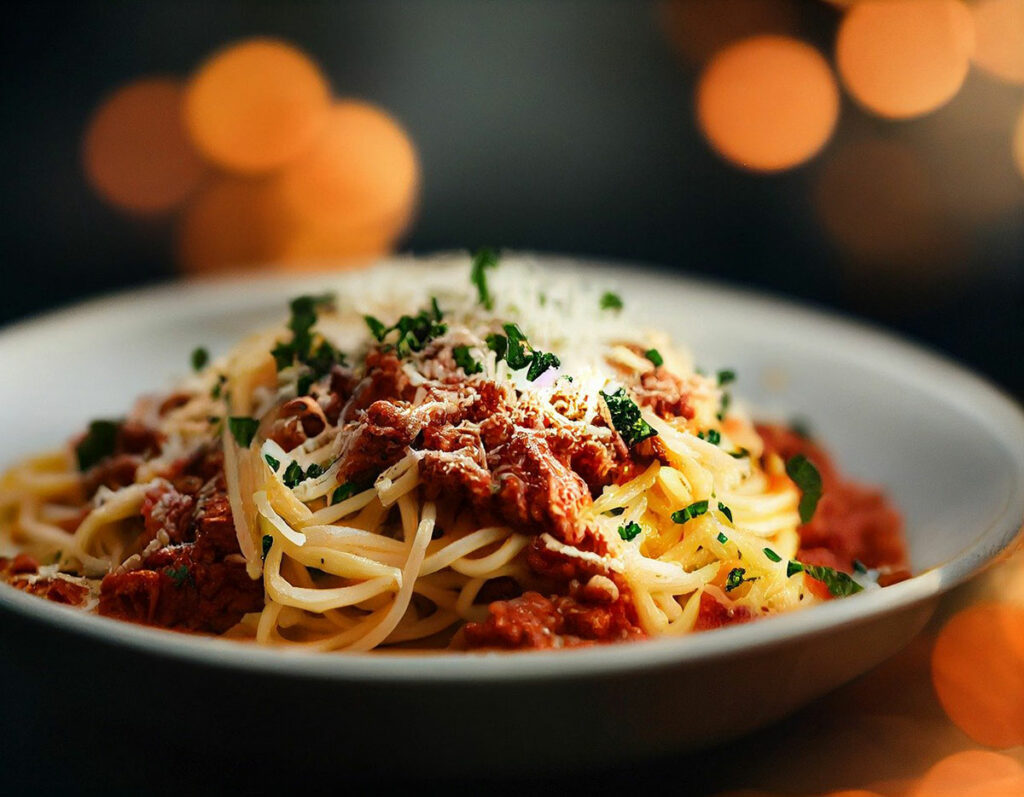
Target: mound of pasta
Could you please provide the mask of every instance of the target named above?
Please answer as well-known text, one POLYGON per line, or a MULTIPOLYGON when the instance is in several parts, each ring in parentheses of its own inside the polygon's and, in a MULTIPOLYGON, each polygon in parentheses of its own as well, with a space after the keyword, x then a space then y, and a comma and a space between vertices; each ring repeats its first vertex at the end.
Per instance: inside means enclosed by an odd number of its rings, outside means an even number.
POLYGON ((756 425, 732 394, 738 376, 728 369, 706 374, 662 333, 642 328, 617 294, 580 280, 545 278, 527 266, 484 252, 399 273, 385 267, 359 276, 334 294, 297 296, 282 324, 252 335, 216 359, 201 347, 192 353, 193 372, 166 394, 142 397, 124 419, 96 420, 65 449, 26 461, 0 477, 0 581, 36 595, 115 618, 169 628, 321 650, 365 651, 386 646, 463 649, 525 649, 563 647, 684 634, 762 618, 886 585, 908 574, 900 517, 879 491, 845 480, 813 438, 782 425, 756 425))

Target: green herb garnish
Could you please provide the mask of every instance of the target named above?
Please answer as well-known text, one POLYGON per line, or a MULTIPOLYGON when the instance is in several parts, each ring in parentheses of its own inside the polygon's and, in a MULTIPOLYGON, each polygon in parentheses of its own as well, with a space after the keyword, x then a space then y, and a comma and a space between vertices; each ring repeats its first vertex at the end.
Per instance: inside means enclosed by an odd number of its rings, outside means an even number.
POLYGON ((172 580, 177 588, 182 587, 190 575, 188 567, 185 565, 181 565, 176 567, 168 567, 164 569, 164 573, 172 580))
POLYGON ((86 471, 103 459, 113 454, 116 447, 117 437, 120 426, 120 421, 106 420, 95 420, 89 423, 89 428, 85 436, 76 444, 75 449, 79 470, 86 471))
POLYGON ((854 559, 853 563, 853 567, 854 571, 863 574, 865 574, 869 571, 866 565, 858 559, 854 559))
POLYGON ((720 408, 716 418, 720 421, 724 420, 726 414, 731 402, 731 396, 728 392, 722 393, 720 408))
POLYGON ((367 315, 363 318, 371 333, 377 341, 381 341, 390 329, 378 319, 373 316, 367 315))
POLYGON ((230 432, 239 446, 243 448, 249 447, 259 427, 259 422, 256 418, 241 416, 232 416, 228 418, 228 427, 230 432))
POLYGON ((664 359, 657 349, 652 348, 645 352, 645 357, 656 367, 661 367, 664 363, 664 359))
POLYGON ((280 466, 280 461, 273 457, 269 455, 264 455, 265 460, 272 470, 277 471, 280 466))
POLYGON ((750 452, 745 448, 742 447, 737 450, 729 453, 730 456, 737 459, 750 457, 750 452))
POLYGON ((729 573, 726 580, 726 592, 729 592, 739 587, 745 582, 751 582, 757 580, 758 577, 745 578, 745 568, 733 568, 729 573))
POLYGON ((718 502, 718 509, 729 521, 731 524, 733 521, 733 516, 730 508, 722 503, 723 502, 718 502))
POLYGON ((209 354, 207 349, 203 347, 196 347, 191 354, 191 362, 193 370, 199 372, 209 362, 209 354))
POLYGON ((710 429, 705 432, 698 432, 697 437, 714 445, 718 445, 721 441, 721 435, 719 431, 714 429, 710 429))
POLYGON ((673 512, 671 518, 675 523, 680 524, 688 522, 688 521, 704 514, 708 511, 709 505, 709 500, 703 500, 692 503, 683 509, 673 512))
POLYGON ((262 558, 265 560, 271 548, 273 543, 273 536, 268 534, 263 536, 261 541, 262 545, 262 558))
POLYGON ((610 309, 613 310, 619 310, 623 309, 623 302, 621 298, 618 294, 609 291, 605 291, 600 298, 600 308, 604 310, 610 309))
POLYGON ((724 544, 728 542, 729 538, 723 532, 719 532, 716 538, 719 543, 724 544))
POLYGON ((636 538, 642 531, 641 526, 637 523, 632 521, 619 527, 618 532, 621 539, 628 542, 636 538))
POLYGON ((797 454, 786 462, 785 470, 790 479, 795 483, 802 493, 798 508, 802 524, 809 523, 813 517, 822 494, 823 486, 820 474, 815 465, 802 454, 797 454))
POLYGON ((387 342, 386 347, 393 348, 400 357, 404 357, 413 352, 420 352, 429 341, 447 332, 447 324, 441 323, 442 313, 435 299, 431 299, 431 308, 422 310, 416 316, 402 315, 395 324, 389 327, 373 316, 363 316, 371 333, 378 342, 385 343, 388 336, 393 332, 399 333, 393 343, 387 342))
POLYGON ((358 487, 355 482, 346 482, 335 489, 331 498, 331 505, 337 504, 353 495, 357 491, 358 487))
POLYGON ((478 295, 478 302, 489 310, 493 309, 493 300, 488 288, 486 276, 486 270, 495 268, 498 264, 499 256, 490 248, 480 248, 473 256, 470 277, 472 284, 476 286, 478 295))
POLYGON ((770 548, 763 548, 763 552, 767 558, 771 561, 775 563, 781 562, 781 557, 775 552, 770 548))
POLYGON ((297 461, 293 460, 284 471, 282 478, 283 483, 290 488, 294 488, 305 479, 305 473, 297 461))
POLYGON ((640 409, 626 393, 625 389, 620 387, 613 394, 600 393, 606 404, 613 426, 622 437, 627 446, 631 447, 646 439, 658 434, 642 417, 640 409))
POLYGON ((474 360, 470 353, 469 347, 465 345, 458 345, 453 348, 453 355, 456 365, 462 368, 466 375, 473 375, 482 371, 482 364, 474 360))
POLYGON ((723 386, 736 380, 736 372, 730 369, 718 370, 717 375, 718 385, 723 386))
POLYGON ((558 357, 552 353, 535 351, 532 355, 531 360, 526 376, 528 381, 534 381, 551 368, 556 368, 560 366, 560 361, 558 357))
POLYGON ((829 567, 824 566, 803 564, 796 561, 790 561, 787 566, 787 578, 799 572, 804 572, 814 578, 823 582, 834 597, 846 597, 861 591, 863 587, 847 574, 829 567))

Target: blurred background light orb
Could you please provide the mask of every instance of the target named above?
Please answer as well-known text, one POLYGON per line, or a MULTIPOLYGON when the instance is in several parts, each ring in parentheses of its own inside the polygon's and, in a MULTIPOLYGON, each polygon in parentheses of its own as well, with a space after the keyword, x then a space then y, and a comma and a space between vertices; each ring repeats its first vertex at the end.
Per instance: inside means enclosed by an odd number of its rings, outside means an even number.
POLYGON ((931 112, 949 101, 959 90, 967 74, 974 45, 973 21, 970 11, 960 0, 863 0, 854 4, 843 18, 837 35, 836 60, 840 76, 851 95, 868 110, 883 117, 898 119, 915 117, 931 112))
POLYGON ((377 239, 394 239, 400 234, 410 218, 418 191, 420 170, 416 150, 406 131, 387 113, 371 104, 355 100, 341 100, 334 105, 318 138, 306 152, 277 176, 277 185, 283 199, 294 214, 321 230, 333 227, 335 239, 344 243, 344 230, 352 230, 354 240, 377 239))
POLYGON ((84 171, 92 187, 109 202, 125 210, 143 214, 153 214, 172 209, 183 201, 199 184, 205 169, 204 164, 188 140, 182 118, 183 89, 180 81, 172 78, 152 77, 138 80, 121 87, 105 99, 93 114, 84 135, 82 153, 84 171))
POLYGON ((1006 748, 1024 744, 1024 608, 1000 604, 984 604, 970 607, 956 614, 941 631, 932 654, 932 675, 934 687, 939 700, 950 719, 977 742, 997 748, 1006 748))
POLYGON ((697 116, 701 129, 713 148, 725 159, 755 171, 772 172, 793 167, 811 158, 826 144, 834 129, 839 115, 839 95, 835 79, 825 59, 810 45, 792 38, 774 35, 760 35, 734 43, 714 56, 700 77, 697 92, 697 116))
POLYGON ((799 28, 800 13, 793 0, 669 0, 661 4, 661 21, 668 38, 683 58, 692 64, 702 64, 722 48, 738 40, 759 34, 795 35, 799 28))
POLYGON ((212 162, 225 169, 248 174, 264 173, 280 167, 297 157, 313 143, 325 124, 330 106, 330 91, 327 81, 315 63, 302 52, 291 45, 277 40, 259 38, 234 44, 216 53, 200 67, 188 85, 185 100, 185 115, 187 127, 198 149, 212 162))
POLYGON ((1022 177, 1024 177, 1024 107, 1022 109, 1015 126, 1014 136, 1012 144, 1014 159, 1022 177))
POLYGON ((908 797, 1007 797, 1024 793, 1024 767, 1016 760, 1006 755, 984 750, 966 750, 951 754, 934 765, 910 791, 908 797))
POLYGON ((974 63, 986 72, 1010 83, 1024 84, 1024 0, 977 0, 970 6, 974 22, 975 40, 974 63))

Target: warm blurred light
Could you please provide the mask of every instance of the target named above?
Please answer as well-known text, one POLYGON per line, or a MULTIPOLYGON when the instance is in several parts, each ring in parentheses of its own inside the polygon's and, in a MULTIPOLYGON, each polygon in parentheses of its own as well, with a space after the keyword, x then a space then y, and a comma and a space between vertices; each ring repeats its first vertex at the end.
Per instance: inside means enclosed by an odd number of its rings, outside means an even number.
POLYGON ((876 792, 859 789, 853 790, 846 790, 830 792, 822 797, 882 797, 876 792))
POLYGON ((836 83, 825 59, 812 46, 788 37, 765 35, 744 40, 730 46, 714 57, 700 78, 697 100, 698 120, 711 145, 726 159, 756 171, 776 171, 794 166, 810 158, 822 148, 832 133, 838 116, 839 104, 836 83))
POLYGON ((179 233, 179 259, 185 270, 193 272, 208 272, 261 264, 273 258, 290 232, 286 217, 268 179, 221 176, 204 187, 189 204, 183 216, 179 233))
POLYGON ((978 750, 967 750, 950 755, 931 768, 921 781, 910 793, 910 797, 1008 797, 1024 794, 1024 767, 1012 758, 993 752, 978 750))
POLYGON ((984 70, 1008 82, 1024 84, 1024 0, 978 0, 970 7, 974 20, 976 45, 973 57, 976 64, 984 70))
POLYGON ((125 209, 141 213, 154 213, 170 209, 184 200, 200 181, 205 167, 185 135, 181 111, 183 90, 179 80, 168 78, 145 78, 124 86, 108 97, 95 112, 85 133, 83 145, 84 169, 91 184, 108 201, 125 209))
POLYGON ((415 200, 419 179, 418 159, 413 144, 401 126, 385 112, 367 103, 351 100, 338 102, 331 110, 326 126, 312 147, 277 177, 278 187, 291 212, 321 230, 332 229, 332 238, 344 243, 345 231, 353 231, 353 240, 370 239, 396 238, 408 220, 415 200))
POLYGON ((890 118, 909 118, 933 111, 951 99, 960 88, 968 72, 974 39, 971 13, 960 0, 864 0, 853 5, 844 17, 839 30, 836 49, 837 66, 847 88, 859 102, 874 113, 890 118))
POLYGON ((668 37, 683 57, 692 63, 701 64, 722 48, 736 41, 758 34, 796 34, 799 24, 799 12, 791 0, 670 0, 661 6, 663 24, 668 37))
POLYGON ((280 167, 302 154, 314 141, 323 128, 330 106, 329 86, 319 69, 305 54, 286 43, 269 39, 253 39, 230 46, 211 57, 197 72, 187 87, 185 110, 187 127, 200 151, 219 166, 243 173, 261 173, 280 167))
POLYGON ((932 674, 935 690, 945 711, 956 724, 976 741, 993 747, 1004 748, 1024 744, 1024 608, 997 604, 969 607, 954 616, 939 635, 932 655, 932 674))
POLYGON ((1012 144, 1013 149, 1014 159, 1021 174, 1024 178, 1024 110, 1023 108, 1015 126, 1014 137, 1012 144))
POLYGON ((351 228, 337 225, 327 225, 306 219, 298 221, 271 256, 276 268, 295 271, 318 270, 326 267, 349 268, 384 255, 391 249, 394 243, 394 230, 384 227, 351 228))
POLYGON ((895 140, 867 138, 846 143, 824 163, 815 186, 816 208, 826 233, 859 265, 860 271, 852 275, 861 281, 887 284, 905 282, 919 290, 928 287, 928 280, 943 276, 942 270, 950 261, 955 248, 951 243, 951 232, 942 217, 939 201, 928 172, 914 150, 895 140))

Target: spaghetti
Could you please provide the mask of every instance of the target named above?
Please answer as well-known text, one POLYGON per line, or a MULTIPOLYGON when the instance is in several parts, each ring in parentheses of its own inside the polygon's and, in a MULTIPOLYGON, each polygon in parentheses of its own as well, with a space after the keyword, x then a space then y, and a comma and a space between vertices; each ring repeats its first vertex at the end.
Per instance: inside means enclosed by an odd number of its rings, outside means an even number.
POLYGON ((732 372, 705 376, 662 334, 636 330, 617 296, 574 281, 557 283, 485 252, 466 262, 435 268, 414 286, 384 270, 370 274, 359 294, 297 297, 286 324, 252 336, 213 363, 197 351, 196 372, 165 396, 141 399, 126 419, 96 422, 66 450, 28 460, 0 477, 0 571, 3 580, 26 591, 126 620, 317 650, 366 651, 384 646, 476 648, 556 647, 682 634, 779 613, 877 587, 906 574, 900 520, 878 491, 845 482, 817 444, 781 427, 757 427, 731 395, 732 372))

